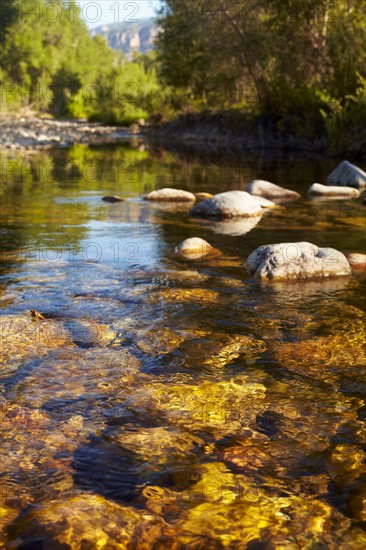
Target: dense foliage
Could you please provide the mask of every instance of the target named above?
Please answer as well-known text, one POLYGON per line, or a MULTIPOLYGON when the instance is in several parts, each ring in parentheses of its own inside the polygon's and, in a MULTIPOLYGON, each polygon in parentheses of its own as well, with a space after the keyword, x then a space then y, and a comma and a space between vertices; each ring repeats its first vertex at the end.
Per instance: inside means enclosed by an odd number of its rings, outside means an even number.
POLYGON ((155 69, 151 67, 147 69, 142 62, 128 63, 122 55, 112 51, 101 37, 91 37, 85 24, 80 17, 80 10, 73 0, 66 3, 61 0, 12 0, 6 2, 2 9, 3 24, 0 36, 0 49, 1 59, 0 72, 2 100, 2 107, 11 108, 18 108, 20 104, 32 106, 32 108, 49 110, 57 116, 84 116, 113 123, 130 123, 137 119, 146 117, 154 109, 157 99, 162 100, 155 69))
MULTIPOLYGON (((234 108, 254 114, 268 113, 283 118, 290 118, 306 133, 321 131, 326 126, 333 142, 341 127, 354 132, 364 132, 366 116, 366 2, 362 0, 186 0, 166 0, 161 13, 160 23, 165 31, 159 37, 158 50, 162 66, 162 75, 166 83, 186 93, 177 93, 176 97, 181 100, 180 107, 221 109, 234 108)), ((338 147, 347 147, 347 143, 340 143, 338 138, 338 147)))
POLYGON ((134 62, 128 62, 121 52, 113 52, 100 36, 91 37, 74 0, 9 0, 1 6, 3 23, 0 35, 0 82, 3 108, 18 108, 20 104, 51 112, 56 116, 85 116, 92 120, 126 124, 156 113, 167 115, 188 111, 233 109, 250 116, 271 115, 282 125, 310 137, 328 135, 330 147, 339 152, 348 151, 356 141, 361 144, 366 142, 366 1, 359 0, 164 0, 159 19, 160 32, 157 43, 157 53, 135 57, 134 62))

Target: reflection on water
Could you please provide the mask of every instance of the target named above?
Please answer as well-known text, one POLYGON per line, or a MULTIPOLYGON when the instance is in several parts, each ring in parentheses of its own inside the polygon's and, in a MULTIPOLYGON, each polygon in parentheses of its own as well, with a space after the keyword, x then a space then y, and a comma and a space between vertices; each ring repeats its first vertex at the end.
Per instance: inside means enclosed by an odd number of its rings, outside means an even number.
POLYGON ((203 220, 197 220, 198 223, 211 229, 216 233, 225 235, 238 236, 243 236, 248 233, 260 222, 261 216, 260 216, 238 219, 221 220, 219 221, 215 220, 213 221, 203 220))
POLYGON ((1 370, 2 440, 1 522, 4 529, 0 543, 10 548, 111 548, 189 548, 193 549, 250 548, 365 548, 365 446, 365 280, 362 276, 322 282, 262 284, 246 275, 242 262, 260 244, 303 240, 349 252, 364 251, 364 208, 360 201, 313 201, 306 196, 307 188, 316 181, 324 182, 334 163, 325 161, 236 159, 176 155, 138 144, 94 148, 82 146, 20 158, 3 160, 1 197, 2 243, 0 288, 2 357, 1 370), (259 221, 215 223, 190 218, 187 208, 161 208, 140 199, 142 195, 158 187, 174 186, 197 192, 214 192, 244 188, 254 178, 266 179, 301 192, 303 199, 266 212, 259 221), (220 256, 190 263, 175 256, 174 249, 184 238, 200 236, 224 253, 220 256), (127 201, 110 205, 100 200, 106 194, 122 195, 127 201), (40 311, 46 319, 33 321, 29 310, 40 311))

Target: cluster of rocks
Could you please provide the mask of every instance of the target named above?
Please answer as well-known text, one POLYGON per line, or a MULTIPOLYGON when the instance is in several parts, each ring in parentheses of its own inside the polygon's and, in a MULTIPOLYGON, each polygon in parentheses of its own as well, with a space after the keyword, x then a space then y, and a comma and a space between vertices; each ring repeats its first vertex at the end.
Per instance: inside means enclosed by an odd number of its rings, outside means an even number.
MULTIPOLYGON (((296 280, 326 278, 350 275, 354 271, 364 272, 366 268, 366 254, 350 254, 348 258, 340 252, 332 248, 321 248, 307 242, 273 244, 259 247, 248 258, 245 265, 248 272, 262 280, 296 280)), ((190 216, 203 219, 223 221, 254 219, 250 224, 250 229, 259 222, 264 209, 274 207, 279 203, 296 200, 301 197, 298 192, 261 180, 254 180, 247 187, 246 191, 230 191, 211 196, 207 194, 195 194, 179 189, 166 188, 154 191, 145 196, 144 200, 168 203, 187 203, 192 205, 190 216)), ((356 198, 360 196, 360 189, 366 188, 366 172, 344 160, 330 175, 326 185, 315 183, 309 189, 309 194, 328 198, 356 198)), ((176 252, 182 258, 193 260, 221 254, 211 244, 202 239, 196 237, 184 240, 177 248, 176 252)))
POLYGON ((317 196, 325 198, 358 198, 360 195, 360 191, 366 187, 366 173, 358 167, 346 161, 342 161, 336 168, 327 178, 327 185, 323 185, 315 182, 308 190, 309 195, 313 196, 317 196))
POLYGON ((25 150, 29 148, 65 147, 70 146, 76 143, 93 144, 99 144, 111 141, 129 134, 129 130, 117 127, 107 126, 97 123, 88 123, 84 121, 61 121, 33 116, 13 118, 6 118, 0 121, 0 147, 16 150, 25 150))

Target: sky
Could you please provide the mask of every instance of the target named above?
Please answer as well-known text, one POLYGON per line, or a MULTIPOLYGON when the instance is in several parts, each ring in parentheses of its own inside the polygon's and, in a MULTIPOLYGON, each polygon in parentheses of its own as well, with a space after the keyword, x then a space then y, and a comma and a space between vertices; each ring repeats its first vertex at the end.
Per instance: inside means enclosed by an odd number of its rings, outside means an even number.
POLYGON ((161 5, 161 0, 136 0, 132 1, 128 0, 76 0, 76 4, 80 6, 81 10, 81 15, 86 22, 89 28, 91 28, 105 24, 121 22, 132 23, 150 17, 154 16, 161 5))

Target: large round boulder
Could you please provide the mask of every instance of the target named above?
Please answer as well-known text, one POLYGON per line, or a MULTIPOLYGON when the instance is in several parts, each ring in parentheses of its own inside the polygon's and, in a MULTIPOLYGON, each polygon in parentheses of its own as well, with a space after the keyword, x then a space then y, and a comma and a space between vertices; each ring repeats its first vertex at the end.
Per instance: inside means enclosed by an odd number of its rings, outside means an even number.
POLYGON ((350 275, 351 273, 351 268, 347 259, 342 253, 332 248, 320 248, 313 244, 306 242, 298 242, 294 243, 284 243, 260 246, 247 258, 246 267, 249 272, 263 280, 295 280, 332 277, 350 275))
POLYGON ((314 183, 308 190, 309 195, 322 197, 356 198, 360 197, 360 192, 358 189, 346 186, 337 186, 323 185, 318 183, 314 183))
POLYGON ((363 188, 366 187, 366 174, 363 170, 347 161, 342 161, 336 168, 327 178, 327 185, 336 185, 359 188, 363 188))
POLYGON ((300 194, 295 191, 287 189, 267 181, 261 180, 254 180, 247 186, 246 191, 252 195, 256 195, 272 200, 296 200, 300 198, 300 194))
POLYGON ((164 189, 155 190, 144 196, 144 199, 147 200, 161 202, 193 202, 197 200, 194 194, 184 190, 169 188, 162 188, 164 189))
POLYGON ((261 207, 257 200, 248 193, 241 191, 228 191, 216 195, 195 205, 191 211, 190 214, 195 217, 225 219, 230 218, 245 217, 260 216, 262 211, 261 207))

